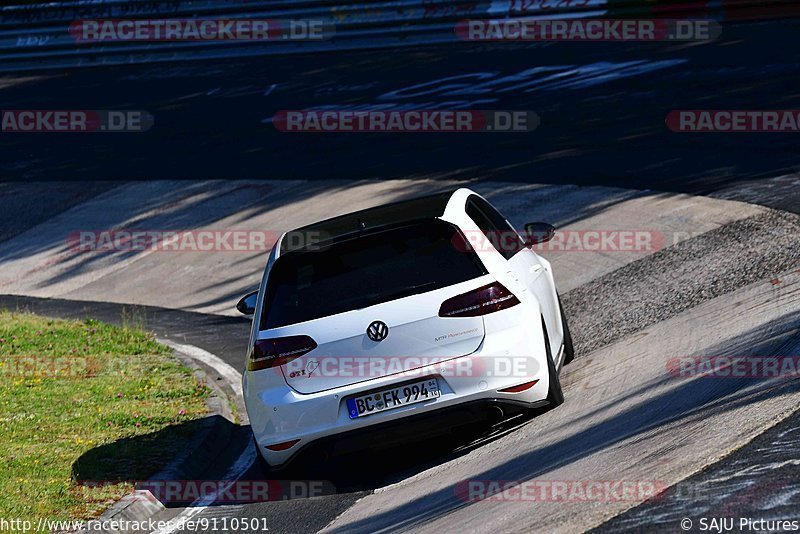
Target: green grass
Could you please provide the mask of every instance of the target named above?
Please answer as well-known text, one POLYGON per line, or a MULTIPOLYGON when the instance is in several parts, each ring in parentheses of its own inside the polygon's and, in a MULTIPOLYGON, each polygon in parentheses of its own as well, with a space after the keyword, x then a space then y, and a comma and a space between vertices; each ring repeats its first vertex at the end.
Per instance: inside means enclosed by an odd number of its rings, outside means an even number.
POLYGON ((0 311, 0 501, 0 517, 28 519, 84 519, 96 517, 110 504, 131 490, 135 481, 146 479, 169 461, 191 436, 197 421, 206 414, 205 400, 210 392, 206 385, 198 383, 191 372, 172 356, 169 349, 155 342, 152 336, 137 328, 112 326, 94 321, 64 321, 48 319, 25 313, 0 311), (102 482, 98 488, 86 481, 102 482))

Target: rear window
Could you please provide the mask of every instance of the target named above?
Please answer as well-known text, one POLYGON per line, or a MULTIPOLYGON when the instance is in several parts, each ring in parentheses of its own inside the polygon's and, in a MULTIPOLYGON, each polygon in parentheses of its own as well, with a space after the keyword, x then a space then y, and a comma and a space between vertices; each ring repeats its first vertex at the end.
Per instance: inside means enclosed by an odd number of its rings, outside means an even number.
POLYGON ((338 242, 319 250, 290 253, 276 261, 270 272, 266 290, 264 309, 260 322, 260 330, 269 329, 311 320, 445 287, 485 275, 487 271, 467 243, 462 233, 455 226, 437 219, 391 228, 338 242))

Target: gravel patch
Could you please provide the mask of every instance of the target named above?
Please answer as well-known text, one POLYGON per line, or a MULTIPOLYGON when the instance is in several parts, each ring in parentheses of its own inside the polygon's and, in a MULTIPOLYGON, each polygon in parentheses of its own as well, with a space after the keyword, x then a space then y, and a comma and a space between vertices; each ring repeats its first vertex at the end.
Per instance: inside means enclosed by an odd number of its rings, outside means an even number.
POLYGON ((771 210, 765 213, 740 220, 679 243, 594 280, 563 295, 563 301, 578 354, 586 354, 704 302, 752 283, 771 278, 800 266, 800 216, 782 211, 771 210))

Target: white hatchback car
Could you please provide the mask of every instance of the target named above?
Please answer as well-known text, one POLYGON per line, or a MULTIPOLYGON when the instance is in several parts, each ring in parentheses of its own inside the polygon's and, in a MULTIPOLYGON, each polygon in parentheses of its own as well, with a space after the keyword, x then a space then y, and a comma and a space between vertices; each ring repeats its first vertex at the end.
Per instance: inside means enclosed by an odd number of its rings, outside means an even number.
POLYGON ((271 252, 259 290, 243 297, 236 308, 254 316, 243 382, 244 398, 260 458, 271 469, 279 469, 302 450, 328 455, 388 446, 409 440, 424 440, 429 436, 536 407, 556 406, 564 402, 558 375, 562 366, 574 357, 572 342, 548 262, 531 250, 531 245, 551 239, 555 228, 545 223, 527 224, 524 239, 488 201, 465 187, 454 192, 399 202, 337 217, 283 234, 271 252))

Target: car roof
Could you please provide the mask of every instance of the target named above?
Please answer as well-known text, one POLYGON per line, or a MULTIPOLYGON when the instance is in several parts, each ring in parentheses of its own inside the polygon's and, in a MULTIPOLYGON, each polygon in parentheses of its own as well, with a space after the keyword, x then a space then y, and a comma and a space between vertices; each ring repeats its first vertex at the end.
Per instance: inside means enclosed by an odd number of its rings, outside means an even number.
POLYGON ((313 243, 317 245, 348 235, 368 230, 372 231, 382 227, 441 217, 454 191, 448 191, 407 200, 399 201, 346 214, 301 227, 287 233, 281 241, 280 250, 280 255, 305 248, 306 243, 313 243), (286 239, 288 234, 299 234, 299 239, 286 239))

